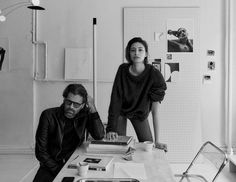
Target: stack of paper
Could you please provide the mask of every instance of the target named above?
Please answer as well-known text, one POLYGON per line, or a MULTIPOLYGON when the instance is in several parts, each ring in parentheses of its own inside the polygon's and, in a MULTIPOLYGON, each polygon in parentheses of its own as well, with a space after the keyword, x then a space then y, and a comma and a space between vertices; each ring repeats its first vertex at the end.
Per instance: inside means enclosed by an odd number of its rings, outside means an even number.
POLYGON ((92 153, 109 154, 125 154, 128 150, 132 143, 132 141, 131 143, 133 137, 129 136, 119 136, 117 140, 110 140, 106 139, 100 140, 91 140, 87 148, 86 149, 87 153, 92 153))
POLYGON ((101 140, 95 140, 91 139, 91 144, 100 144, 115 145, 128 145, 131 141, 133 138, 132 136, 118 136, 116 139, 112 140, 105 138, 104 138, 101 140))
POLYGON ((128 150, 130 146, 130 145, 123 146, 121 145, 101 145, 103 144, 97 145, 89 144, 87 148, 86 147, 86 152, 89 153, 95 153, 112 154, 125 154, 128 150))

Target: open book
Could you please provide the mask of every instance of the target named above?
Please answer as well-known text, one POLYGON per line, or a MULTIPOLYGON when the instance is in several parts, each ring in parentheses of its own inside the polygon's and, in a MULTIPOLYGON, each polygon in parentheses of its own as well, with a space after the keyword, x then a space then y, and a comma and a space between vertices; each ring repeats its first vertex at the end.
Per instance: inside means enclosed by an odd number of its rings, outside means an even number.
POLYGON ((81 162, 87 162, 89 165, 89 170, 91 170, 106 171, 108 169, 112 162, 113 158, 112 156, 103 156, 93 155, 89 155, 81 154, 74 160, 70 163, 68 167, 71 168, 76 168, 78 163, 81 162))
POLYGON ((91 143, 92 144, 103 144, 110 145, 108 144, 115 145, 128 145, 131 141, 133 137, 131 136, 118 136, 118 138, 114 140, 110 140, 106 138, 105 138, 101 140, 93 140, 92 138, 91 143))

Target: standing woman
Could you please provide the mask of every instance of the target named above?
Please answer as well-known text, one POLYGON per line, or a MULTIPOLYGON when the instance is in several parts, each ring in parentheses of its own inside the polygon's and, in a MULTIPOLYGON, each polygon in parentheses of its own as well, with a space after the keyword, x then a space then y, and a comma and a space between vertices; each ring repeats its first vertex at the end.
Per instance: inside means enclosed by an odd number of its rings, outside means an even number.
POLYGON ((115 139, 119 135, 126 135, 127 119, 131 121, 139 141, 139 142, 148 141, 153 141, 152 135, 148 120, 148 116, 151 110, 152 113, 154 130, 155 140, 156 147, 167 151, 167 145, 159 142, 159 125, 158 127, 159 120, 158 116, 159 104, 163 100, 165 93, 166 88, 166 84, 164 79, 162 75, 158 70, 148 63, 148 46, 145 40, 139 37, 135 37, 128 42, 125 55, 128 63, 124 63, 119 66, 113 85, 108 115, 108 124, 106 130, 107 134, 107 138, 111 139, 115 139))

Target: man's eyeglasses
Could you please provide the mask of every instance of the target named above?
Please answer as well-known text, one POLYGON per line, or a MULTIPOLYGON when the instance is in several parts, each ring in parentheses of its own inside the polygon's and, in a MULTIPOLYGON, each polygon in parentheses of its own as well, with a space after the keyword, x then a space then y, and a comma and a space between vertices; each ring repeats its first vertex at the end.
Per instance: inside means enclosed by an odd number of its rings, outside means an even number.
POLYGON ((80 108, 83 104, 84 103, 79 103, 71 101, 72 100, 64 99, 64 103, 67 105, 69 105, 73 104, 73 107, 76 108, 80 108))

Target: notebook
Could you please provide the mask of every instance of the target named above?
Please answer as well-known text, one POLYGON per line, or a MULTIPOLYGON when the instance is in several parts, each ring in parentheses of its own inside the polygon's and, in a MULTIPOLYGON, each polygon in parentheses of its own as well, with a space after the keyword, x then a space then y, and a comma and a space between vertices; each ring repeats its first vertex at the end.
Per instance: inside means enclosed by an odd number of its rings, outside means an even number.
POLYGON ((114 140, 110 140, 106 138, 105 138, 101 140, 93 140, 92 138, 91 143, 92 144, 105 144, 110 145, 108 144, 117 145, 128 145, 131 141, 133 137, 131 136, 118 136, 118 138, 114 140))

